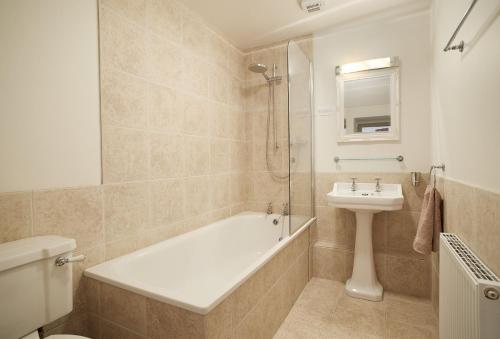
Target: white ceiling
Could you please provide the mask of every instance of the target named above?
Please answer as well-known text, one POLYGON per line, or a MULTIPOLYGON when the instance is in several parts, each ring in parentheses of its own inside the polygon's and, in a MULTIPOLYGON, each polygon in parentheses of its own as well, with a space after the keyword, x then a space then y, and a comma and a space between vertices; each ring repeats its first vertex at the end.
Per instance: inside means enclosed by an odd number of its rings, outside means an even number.
POLYGON ((309 34, 331 26, 340 25, 376 14, 405 7, 420 8, 427 8, 430 0, 327 0, 321 11, 310 13, 303 11, 299 4, 299 0, 183 0, 184 4, 197 13, 214 29, 239 48, 243 50, 309 34))

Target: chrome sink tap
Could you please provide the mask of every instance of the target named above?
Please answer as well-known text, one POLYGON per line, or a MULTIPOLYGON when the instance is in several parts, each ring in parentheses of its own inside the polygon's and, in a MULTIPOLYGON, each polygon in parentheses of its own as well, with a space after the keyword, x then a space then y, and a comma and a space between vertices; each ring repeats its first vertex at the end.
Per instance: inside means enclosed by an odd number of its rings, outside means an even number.
POLYGON ((373 179, 377 181, 376 182, 375 191, 377 192, 381 192, 382 190, 382 188, 380 184, 381 178, 375 178, 373 179))
POLYGON ((357 190, 357 186, 356 182, 357 178, 356 177, 352 177, 351 191, 354 192, 357 190))

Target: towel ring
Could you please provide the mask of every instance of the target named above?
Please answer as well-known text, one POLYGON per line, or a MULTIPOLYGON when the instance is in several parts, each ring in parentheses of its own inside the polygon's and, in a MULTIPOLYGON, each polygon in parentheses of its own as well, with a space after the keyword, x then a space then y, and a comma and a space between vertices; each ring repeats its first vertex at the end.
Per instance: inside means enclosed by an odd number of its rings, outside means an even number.
POLYGON ((429 182, 431 179, 431 177, 434 170, 433 182, 433 186, 435 189, 436 185, 436 169, 441 169, 444 173, 445 169, 445 164, 440 164, 442 165, 433 165, 430 167, 429 176, 429 182))

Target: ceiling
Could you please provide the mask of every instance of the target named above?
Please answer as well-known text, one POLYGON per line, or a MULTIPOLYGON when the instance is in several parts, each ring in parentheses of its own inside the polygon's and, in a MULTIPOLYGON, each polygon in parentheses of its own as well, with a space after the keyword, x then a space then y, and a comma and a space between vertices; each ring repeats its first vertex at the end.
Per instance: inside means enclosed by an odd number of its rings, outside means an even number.
POLYGON ((420 9, 429 7, 429 0, 323 0, 327 3, 321 10, 313 13, 308 13, 302 10, 298 0, 183 0, 184 4, 197 13, 214 29, 240 49, 245 50, 304 35, 332 26, 340 25, 377 14, 408 7, 420 9))

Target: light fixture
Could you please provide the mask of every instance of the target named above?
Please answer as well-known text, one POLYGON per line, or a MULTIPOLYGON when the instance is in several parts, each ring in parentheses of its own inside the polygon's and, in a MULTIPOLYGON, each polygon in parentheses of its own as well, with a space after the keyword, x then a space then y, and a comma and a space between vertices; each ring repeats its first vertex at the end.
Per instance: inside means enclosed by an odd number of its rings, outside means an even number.
POLYGON ((381 58, 365 60, 364 61, 345 64, 336 67, 336 73, 337 75, 357 72, 369 70, 386 68, 398 66, 399 64, 397 57, 384 57, 386 58, 381 58))

